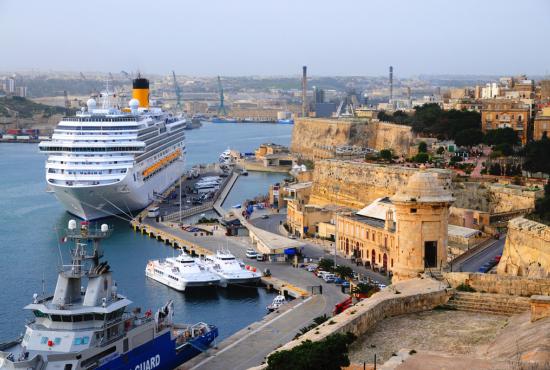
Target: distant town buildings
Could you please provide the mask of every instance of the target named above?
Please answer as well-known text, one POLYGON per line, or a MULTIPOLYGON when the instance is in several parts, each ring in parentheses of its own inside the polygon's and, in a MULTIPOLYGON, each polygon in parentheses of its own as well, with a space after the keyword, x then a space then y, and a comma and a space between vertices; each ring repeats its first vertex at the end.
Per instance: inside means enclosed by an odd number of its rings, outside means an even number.
POLYGON ((0 78, 0 87, 3 92, 8 95, 23 97, 27 97, 27 86, 18 86, 16 80, 15 75, 10 77, 6 77, 0 78))

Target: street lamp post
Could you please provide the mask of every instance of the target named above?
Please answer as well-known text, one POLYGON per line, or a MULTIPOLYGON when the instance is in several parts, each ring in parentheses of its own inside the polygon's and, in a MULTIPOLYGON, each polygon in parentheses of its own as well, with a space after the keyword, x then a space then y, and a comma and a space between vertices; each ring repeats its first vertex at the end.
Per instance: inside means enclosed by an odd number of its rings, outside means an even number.
MULTIPOLYGON (((338 208, 337 208, 335 214, 335 220, 336 236, 334 246, 334 266, 336 269, 336 267, 337 244, 339 243, 338 235, 339 237, 339 231, 338 233, 339 226, 337 221, 338 213, 338 208)), ((334 188, 336 192, 336 207, 339 207, 338 206, 338 198, 340 187, 337 185, 335 185, 334 188)))
POLYGON ((180 174, 179 181, 179 224, 180 228, 182 224, 182 193, 181 195, 182 189, 181 176, 180 174))

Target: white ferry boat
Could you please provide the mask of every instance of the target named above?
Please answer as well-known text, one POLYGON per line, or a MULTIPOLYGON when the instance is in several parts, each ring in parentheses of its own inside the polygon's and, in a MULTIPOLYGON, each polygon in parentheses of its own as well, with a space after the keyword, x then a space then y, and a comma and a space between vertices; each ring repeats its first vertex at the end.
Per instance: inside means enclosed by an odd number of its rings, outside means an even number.
POLYGON ((197 287, 212 286, 216 285, 220 282, 220 278, 215 274, 210 272, 205 268, 197 263, 195 259, 183 252, 175 258, 167 258, 164 260, 153 260, 149 261, 145 270, 146 276, 152 279, 179 291, 184 291, 190 287, 197 287))
POLYGON ((255 268, 247 269, 228 251, 219 251, 213 255, 208 255, 197 262, 202 265, 210 271, 218 275, 220 279, 220 284, 222 287, 226 287, 231 284, 254 284, 258 283, 261 277, 261 274, 255 271, 255 268))
POLYGON ((186 122, 185 118, 177 117, 158 108, 149 106, 149 80, 139 77, 133 81, 133 96, 128 108, 120 109, 114 106, 115 95, 108 91, 100 95, 102 99, 100 109, 94 99, 89 99, 86 107, 73 117, 66 117, 61 120, 56 128, 50 141, 44 141, 39 144, 40 151, 49 155, 46 162, 46 180, 49 188, 69 212, 85 220, 97 219, 115 214, 129 214, 133 211, 143 209, 154 200, 156 194, 163 192, 184 173, 185 137, 184 131, 186 122))

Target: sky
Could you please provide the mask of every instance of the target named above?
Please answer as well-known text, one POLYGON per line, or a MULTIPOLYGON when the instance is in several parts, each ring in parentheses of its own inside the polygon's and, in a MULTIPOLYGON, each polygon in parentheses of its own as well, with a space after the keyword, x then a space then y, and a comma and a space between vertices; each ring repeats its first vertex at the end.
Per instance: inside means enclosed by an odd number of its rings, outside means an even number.
POLYGON ((122 70, 164 74, 174 69, 178 74, 191 76, 300 75, 302 65, 307 65, 310 75, 372 76, 387 75, 388 65, 393 65, 396 77, 407 77, 423 74, 473 74, 496 75, 514 74, 543 75, 550 71, 550 0, 336 0, 132 0, 92 0, 0 0, 0 71, 37 70, 118 72, 122 70))

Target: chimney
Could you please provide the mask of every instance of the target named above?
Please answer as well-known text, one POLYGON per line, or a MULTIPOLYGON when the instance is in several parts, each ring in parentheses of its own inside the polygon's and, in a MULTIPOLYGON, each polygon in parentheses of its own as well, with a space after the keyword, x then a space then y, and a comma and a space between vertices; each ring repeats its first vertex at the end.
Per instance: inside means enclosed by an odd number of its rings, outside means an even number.
POLYGON ((307 99, 307 66, 303 66, 302 88, 302 117, 306 117, 308 116, 307 99))
POLYGON ((390 66, 389 69, 389 76, 390 90, 390 94, 389 101, 391 104, 393 97, 393 66, 390 66))

